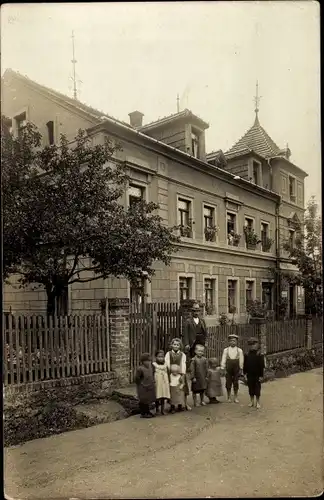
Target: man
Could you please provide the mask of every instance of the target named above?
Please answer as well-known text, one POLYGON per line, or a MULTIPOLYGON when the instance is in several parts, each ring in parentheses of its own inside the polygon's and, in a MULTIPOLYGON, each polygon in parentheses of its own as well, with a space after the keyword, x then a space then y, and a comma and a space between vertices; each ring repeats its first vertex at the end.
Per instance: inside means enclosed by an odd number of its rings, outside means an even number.
POLYGON ((191 316, 192 317, 188 318, 184 325, 183 334, 183 343, 185 347, 185 351, 189 351, 191 359, 195 354, 195 346, 198 344, 205 346, 206 342, 207 334, 207 330, 205 322, 199 315, 200 307, 198 303, 194 303, 192 307, 191 316))
POLYGON ((244 358, 243 351, 237 345, 238 340, 238 336, 234 334, 230 334, 228 337, 229 343, 228 347, 224 349, 221 362, 221 369, 224 374, 225 372, 226 382, 227 397, 228 402, 231 402, 231 391, 232 385, 234 390, 234 402, 238 403, 239 376, 240 376, 243 370, 244 358))

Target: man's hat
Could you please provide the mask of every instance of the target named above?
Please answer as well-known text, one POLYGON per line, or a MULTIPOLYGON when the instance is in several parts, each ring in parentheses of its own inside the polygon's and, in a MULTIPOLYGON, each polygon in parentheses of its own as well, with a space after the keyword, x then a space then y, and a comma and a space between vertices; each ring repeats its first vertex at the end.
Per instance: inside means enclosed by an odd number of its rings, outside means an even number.
POLYGON ((260 342, 259 341, 256 337, 252 337, 248 339, 248 345, 253 345, 260 342))
POLYGON ((198 303, 194 303, 192 306, 192 310, 198 310, 199 312, 200 308, 200 307, 198 303))
POLYGON ((234 334, 229 334, 228 337, 229 339, 232 338, 238 339, 239 338, 238 335, 234 334))

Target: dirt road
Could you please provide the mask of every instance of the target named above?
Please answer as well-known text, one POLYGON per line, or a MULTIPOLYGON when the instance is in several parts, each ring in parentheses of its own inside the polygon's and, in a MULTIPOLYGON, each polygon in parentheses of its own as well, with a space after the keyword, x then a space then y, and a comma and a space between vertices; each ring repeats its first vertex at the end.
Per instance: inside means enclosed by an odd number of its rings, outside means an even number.
POLYGON ((147 420, 138 417, 38 440, 5 450, 5 479, 6 493, 15 498, 47 498, 62 497, 103 498, 220 497, 314 496, 323 491, 323 463, 322 459, 323 437, 323 369, 310 371, 263 385, 263 407, 259 410, 247 408, 248 398, 245 387, 241 392, 240 404, 223 404, 196 409, 191 412, 147 420))

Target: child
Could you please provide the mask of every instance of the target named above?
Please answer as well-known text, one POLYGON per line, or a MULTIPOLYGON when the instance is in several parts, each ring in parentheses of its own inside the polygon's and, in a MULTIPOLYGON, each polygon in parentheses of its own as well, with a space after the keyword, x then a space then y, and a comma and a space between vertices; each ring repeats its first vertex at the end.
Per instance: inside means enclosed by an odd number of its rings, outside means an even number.
POLYGON ((231 389, 233 384, 234 394, 234 402, 239 403, 238 397, 239 381, 239 377, 243 369, 244 358, 242 349, 238 348, 237 344, 238 336, 234 334, 230 334, 228 337, 229 341, 229 346, 224 349, 221 362, 221 369, 223 374, 225 371, 226 382, 227 400, 230 404, 231 400, 231 389))
POLYGON ((176 364, 172 364, 170 368, 170 384, 171 408, 170 412, 175 413, 176 406, 178 411, 183 411, 185 403, 184 386, 183 377, 180 372, 180 367, 176 364))
POLYGON ((174 338, 171 342, 170 346, 171 348, 166 354, 165 358, 165 362, 168 368, 169 372, 172 364, 175 364, 179 366, 181 375, 185 375, 186 371, 186 356, 183 351, 182 353, 181 347, 182 349, 182 343, 180 339, 178 338, 174 338))
POLYGON ((256 408, 259 409, 260 407, 261 383, 260 378, 263 378, 265 364, 264 360, 264 356, 259 352, 259 344, 257 338, 251 338, 248 342, 249 348, 249 352, 244 357, 244 361, 243 372, 246 377, 250 398, 250 402, 249 407, 254 407, 254 396, 256 399, 256 408))
POLYGON ((214 404, 219 403, 217 397, 223 396, 223 392, 221 378, 221 369, 218 362, 217 358, 211 358, 209 361, 209 367, 207 375, 207 395, 209 399, 210 404, 214 404))
POLYGON ((204 354, 205 349, 204 346, 197 344, 195 348, 195 355, 191 362, 190 369, 192 384, 192 390, 193 396, 194 406, 200 406, 197 403, 197 394, 201 395, 200 396, 200 404, 203 406, 207 405, 204 401, 204 394, 206 390, 207 386, 207 373, 208 369, 207 360, 204 354))
POLYGON ((164 409, 165 401, 170 399, 170 394, 169 379, 168 368, 165 362, 164 351, 159 349, 156 354, 156 360, 153 364, 154 378, 155 382, 156 394, 156 412, 158 413, 160 407, 161 415, 164 415, 164 409))
POLYGON ((150 355, 147 353, 143 353, 140 358, 140 365, 137 370, 135 377, 135 381, 137 388, 137 393, 139 401, 140 413, 142 418, 151 418, 156 416, 150 412, 150 405, 156 401, 155 385, 153 372, 153 368, 150 355))

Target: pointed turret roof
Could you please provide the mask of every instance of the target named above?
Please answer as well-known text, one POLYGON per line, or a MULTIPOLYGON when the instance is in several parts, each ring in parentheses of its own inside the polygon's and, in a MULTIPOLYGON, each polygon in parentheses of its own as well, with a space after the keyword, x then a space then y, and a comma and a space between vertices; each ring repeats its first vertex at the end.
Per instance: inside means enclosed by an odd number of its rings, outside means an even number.
POLYGON ((266 159, 276 156, 281 156, 286 157, 286 150, 280 149, 260 124, 257 113, 253 125, 237 143, 225 153, 226 158, 229 159, 246 154, 250 152, 254 152, 266 159))

